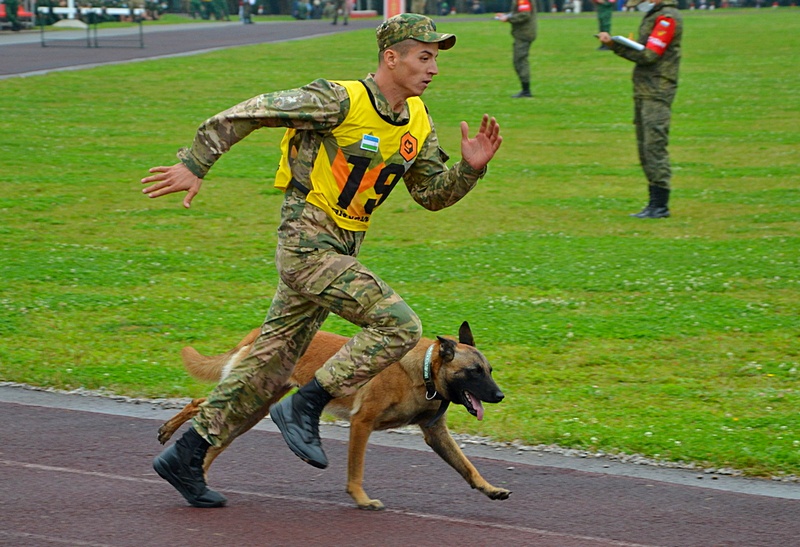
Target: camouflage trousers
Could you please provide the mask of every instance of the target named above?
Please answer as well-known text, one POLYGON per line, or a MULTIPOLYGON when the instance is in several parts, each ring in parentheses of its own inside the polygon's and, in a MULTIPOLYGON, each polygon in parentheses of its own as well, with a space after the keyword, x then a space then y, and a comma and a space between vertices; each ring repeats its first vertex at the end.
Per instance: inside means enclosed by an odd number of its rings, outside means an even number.
POLYGON ((275 392, 285 384, 295 365, 331 311, 357 325, 362 329, 317 371, 316 378, 325 389, 335 397, 352 394, 373 376, 400 358, 417 344, 422 330, 419 318, 400 296, 355 258, 364 234, 341 230, 317 207, 307 204, 300 193, 290 188, 284 201, 276 260, 280 281, 258 338, 247 356, 215 387, 193 422, 194 428, 214 446, 221 446, 239 431, 275 392))
POLYGON ((513 46, 513 65, 521 83, 526 84, 530 84, 530 76, 529 53, 532 42, 527 40, 515 39, 513 46))
POLYGON ((635 105, 634 122, 636 130, 638 153, 641 166, 650 185, 670 189, 671 175, 671 168, 669 156, 667 149, 669 138, 669 131, 671 115, 671 105, 669 101, 648 99, 634 99, 635 105))
POLYGON ((612 16, 616 7, 614 1, 608 1, 601 4, 594 4, 597 11, 597 15, 599 30, 601 32, 605 32, 610 33, 611 31, 612 16))

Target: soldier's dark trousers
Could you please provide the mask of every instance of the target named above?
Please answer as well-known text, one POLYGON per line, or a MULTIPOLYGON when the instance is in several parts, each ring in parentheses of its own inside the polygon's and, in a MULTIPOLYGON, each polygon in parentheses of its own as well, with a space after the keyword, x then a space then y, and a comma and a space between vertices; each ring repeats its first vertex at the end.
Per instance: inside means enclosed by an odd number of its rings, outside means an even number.
POLYGON ((636 129, 638 152, 640 162, 649 185, 669 189, 671 180, 671 169, 668 151, 669 131, 671 115, 671 106, 669 102, 660 100, 634 99, 635 107, 634 122, 636 129))
POLYGON ((531 41, 516 39, 514 39, 513 52, 513 62, 514 68, 523 87, 529 85, 530 81, 530 76, 529 53, 532 43, 531 41))
POLYGON ((604 32, 611 33, 611 28, 612 16, 615 9, 615 2, 607 2, 603 4, 594 4, 597 11, 598 24, 600 32, 604 32))

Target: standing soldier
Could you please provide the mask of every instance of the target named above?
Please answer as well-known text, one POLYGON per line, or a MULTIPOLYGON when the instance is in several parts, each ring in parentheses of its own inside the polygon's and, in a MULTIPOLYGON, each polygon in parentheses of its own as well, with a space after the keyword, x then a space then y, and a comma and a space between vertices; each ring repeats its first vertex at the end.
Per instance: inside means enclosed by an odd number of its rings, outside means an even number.
POLYGON ((648 9, 639 28, 638 43, 644 47, 640 50, 615 42, 607 31, 599 33, 597 38, 617 55, 635 63, 633 74, 634 100, 635 105, 634 120, 636 131, 639 159, 648 182, 649 202, 640 212, 630 215, 640 218, 665 218, 670 216, 668 205, 671 188, 671 167, 667 149, 671 114, 671 106, 677 90, 683 26, 682 17, 677 6, 677 0, 654 0, 652 4, 645 4, 640 0, 628 0, 627 6, 648 9))
POLYGON ((511 23, 511 33, 514 40, 513 51, 513 62, 515 70, 521 83, 522 90, 511 97, 516 98, 528 98, 532 97, 530 90, 530 77, 529 54, 530 48, 537 36, 537 16, 535 0, 514 0, 514 7, 511 13, 497 14, 495 19, 511 23))
POLYGON ((302 88, 259 95, 208 119, 200 126, 191 148, 179 151, 179 164, 152 168, 143 192, 153 198, 177 192, 188 192, 182 203, 189 208, 208 171, 224 152, 258 128, 286 127, 281 147, 282 154, 275 185, 285 192, 276 255, 279 284, 261 331, 249 355, 215 387, 183 437, 155 458, 153 467, 195 507, 219 507, 226 503, 224 496, 207 488, 202 465, 209 446, 223 446, 285 381, 330 311, 358 325, 362 329, 318 370, 313 380, 269 410, 292 452, 319 469, 328 465, 318 432, 320 414, 331 398, 349 395, 416 345, 422 330, 420 319, 400 296, 356 258, 373 213, 403 180, 412 198, 430 211, 452 206, 476 186, 502 141, 496 120, 484 114, 476 136, 470 139, 467 122, 461 122, 461 160, 450 167, 421 96, 438 73, 437 54, 455 45, 455 35, 437 32, 433 21, 419 14, 402 14, 386 20, 377 29, 379 59, 376 71, 361 80, 334 82, 320 78, 302 88))
POLYGON ((352 0, 336 0, 335 10, 333 16, 333 20, 332 24, 336 26, 340 10, 342 11, 343 19, 343 25, 348 25, 348 22, 351 10, 352 0))
POLYGON ((18 31, 23 27, 19 24, 18 17, 18 10, 19 4, 18 0, 5 0, 4 3, 5 5, 6 17, 11 27, 11 31, 18 31))
MULTIPOLYGON (((611 33, 611 28, 612 16, 615 8, 616 0, 593 0, 597 14, 598 25, 599 27, 599 32, 611 33)), ((610 48, 606 45, 601 43, 597 50, 609 50, 610 48)))

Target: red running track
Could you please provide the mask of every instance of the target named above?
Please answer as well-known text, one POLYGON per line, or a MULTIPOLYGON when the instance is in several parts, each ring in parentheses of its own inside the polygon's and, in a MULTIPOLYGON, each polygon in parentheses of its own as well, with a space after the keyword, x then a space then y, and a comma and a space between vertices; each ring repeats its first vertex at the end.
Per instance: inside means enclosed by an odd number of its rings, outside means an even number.
MULTIPOLYGON (((0 388, 0 408, 5 426, 0 438, 0 545, 29 546, 83 545, 88 546, 236 545, 417 546, 527 545, 544 546, 795 546, 800 536, 800 487, 722 477, 710 488, 678 483, 698 479, 687 472, 661 469, 664 480, 622 475, 608 462, 597 471, 582 470, 580 459, 560 457, 561 464, 536 465, 537 454, 467 445, 465 451, 487 480, 514 491, 510 499, 496 502, 471 489, 458 475, 426 447, 419 436, 378 434, 368 450, 365 484, 367 492, 387 504, 385 512, 358 511, 344 490, 346 470, 346 428, 324 426, 324 445, 332 465, 325 471, 315 469, 295 458, 269 423, 238 439, 211 468, 210 485, 228 496, 229 506, 218 509, 194 509, 151 469, 151 460, 160 450, 155 430, 172 411, 93 398, 36 392, 15 388, 0 388)), ((627 466, 635 474, 640 466, 627 466)))

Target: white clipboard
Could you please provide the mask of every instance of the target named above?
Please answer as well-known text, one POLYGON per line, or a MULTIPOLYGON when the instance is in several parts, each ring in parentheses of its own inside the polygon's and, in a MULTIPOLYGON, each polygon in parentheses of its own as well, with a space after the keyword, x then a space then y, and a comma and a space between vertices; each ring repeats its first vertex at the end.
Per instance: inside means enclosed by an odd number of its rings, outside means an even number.
POLYGON ((613 41, 635 50, 640 51, 644 50, 646 48, 641 44, 622 36, 617 35, 612 37, 613 41))

